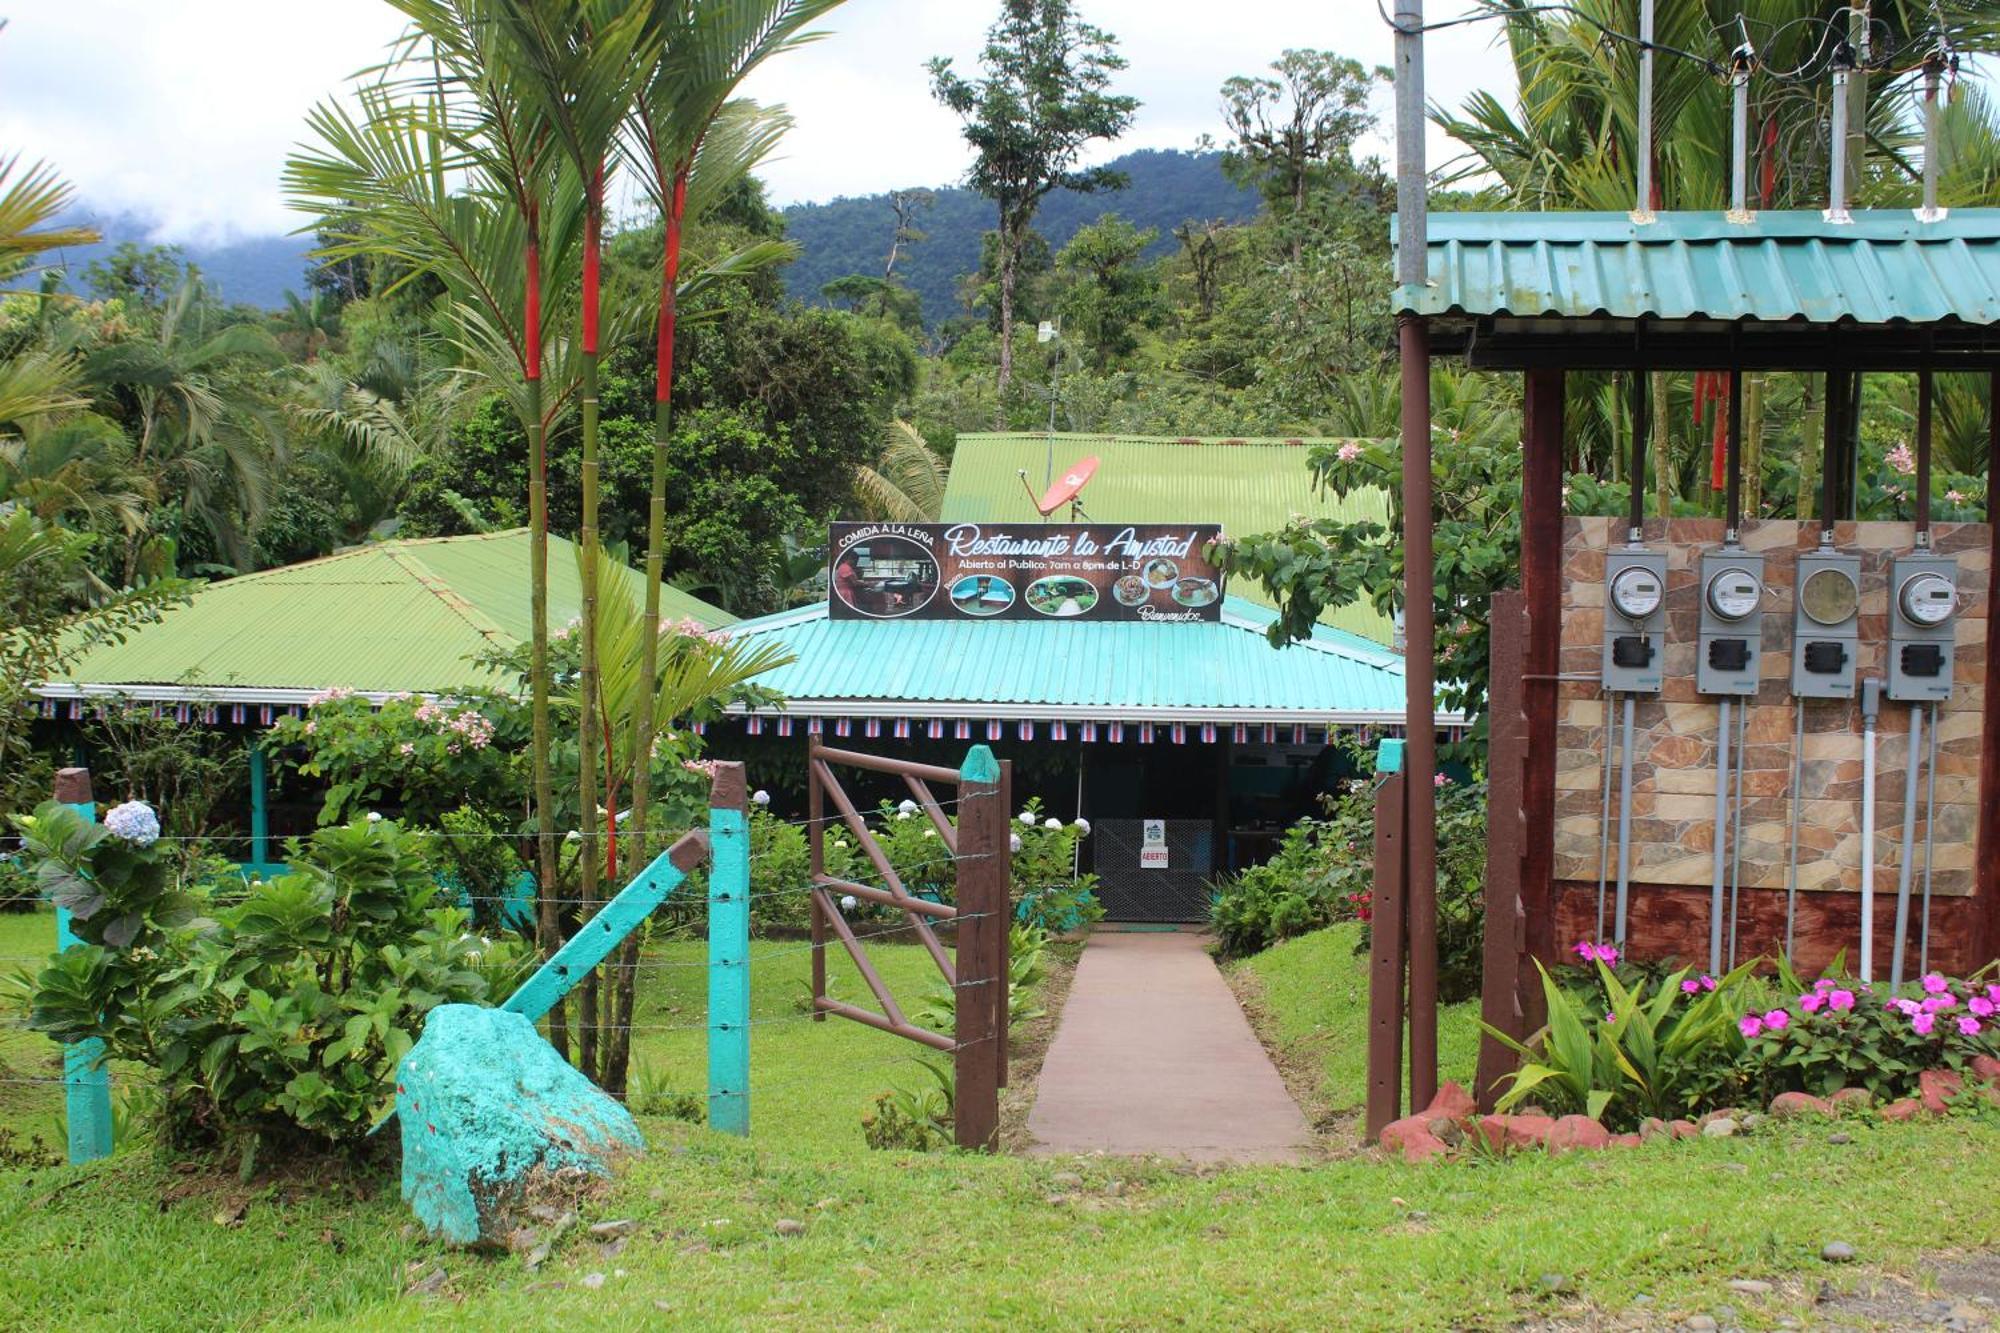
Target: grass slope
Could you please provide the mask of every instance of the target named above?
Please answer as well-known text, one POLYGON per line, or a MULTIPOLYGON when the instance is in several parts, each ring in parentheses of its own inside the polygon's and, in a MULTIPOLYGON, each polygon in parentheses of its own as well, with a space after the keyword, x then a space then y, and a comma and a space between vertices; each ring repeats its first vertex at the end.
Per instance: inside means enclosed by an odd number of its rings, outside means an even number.
MULTIPOLYGON (((1314 1167, 1198 1171, 1126 1162, 885 1155, 861 1147, 856 1119, 869 1093, 910 1072, 907 1044, 850 1023, 804 1021, 795 1010, 809 955, 793 943, 754 944, 753 1138, 737 1142, 679 1122, 646 1120, 651 1153, 586 1210, 586 1220, 635 1217, 641 1227, 616 1255, 575 1237, 537 1272, 515 1259, 446 1252, 415 1236, 392 1185, 267 1179, 241 1191, 229 1175, 181 1174, 142 1150, 90 1168, 0 1172, 0 1307, 10 1328, 495 1328, 856 1325, 889 1327, 1210 1325, 1444 1328, 1625 1309, 1643 1291, 1657 1319, 1732 1302, 1753 1325, 1805 1311, 1821 1277, 1844 1278, 1815 1258, 1824 1241, 1849 1240, 1867 1264, 1898 1270, 1938 1247, 2000 1245, 2000 1135, 1975 1122, 1848 1128, 1855 1142, 1834 1147, 1822 1125, 1622 1153, 1420 1169, 1358 1157, 1314 1167), (449 1278, 435 1295, 403 1295, 416 1264, 444 1266, 449 1278), (1775 1278, 1778 1293, 1755 1301, 1725 1290, 1730 1277, 1775 1278), (781 1217, 806 1224, 796 1239, 774 1233, 781 1217), (1546 1274, 1564 1275, 1562 1294, 1545 1289, 1546 1274)), ((1324 1059, 1331 1097, 1358 1098, 1361 962, 1338 930, 1252 962, 1276 1021, 1324 1059)), ((675 943, 648 951, 639 1057, 668 1082, 699 1087, 704 976, 699 946, 675 943)), ((879 965, 906 1001, 923 989, 930 962, 912 947, 877 948, 879 965)), ((1449 1061, 1469 1061, 1465 1016, 1455 1011, 1446 1024, 1449 1061)), ((839 967, 840 994, 861 993, 851 973, 839 967)))

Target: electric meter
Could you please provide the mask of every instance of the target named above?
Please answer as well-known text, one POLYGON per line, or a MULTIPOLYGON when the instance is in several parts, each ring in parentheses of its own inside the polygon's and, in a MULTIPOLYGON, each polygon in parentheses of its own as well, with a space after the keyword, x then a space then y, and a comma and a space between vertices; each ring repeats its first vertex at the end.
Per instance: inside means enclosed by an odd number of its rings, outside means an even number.
POLYGON ((1924 552, 1898 557, 1892 562, 1889 577, 1890 603, 1887 695, 1891 700, 1919 702, 1951 699, 1956 632, 1955 617, 1958 606, 1956 558, 1924 552))
POLYGON ((1762 598, 1761 581, 1747 569, 1729 567, 1714 575, 1707 583, 1706 596, 1707 605, 1714 615, 1726 621, 1735 622, 1745 619, 1757 610, 1762 598))
POLYGON ((1817 625, 1828 627, 1838 626, 1854 617, 1858 609, 1858 588, 1852 576, 1843 567, 1827 566, 1813 570, 1805 578, 1798 592, 1800 609, 1817 625))
POLYGON ((1956 592, 1954 584, 1940 573, 1919 572, 1902 583, 1898 599, 1902 615, 1915 625, 1929 628, 1943 625, 1956 611, 1956 592))
POLYGON ((1654 615, 1662 604, 1664 592, 1663 581, 1652 569, 1644 567, 1629 567, 1618 573, 1611 582, 1610 588, 1612 604, 1620 614, 1635 622, 1644 620, 1654 615))

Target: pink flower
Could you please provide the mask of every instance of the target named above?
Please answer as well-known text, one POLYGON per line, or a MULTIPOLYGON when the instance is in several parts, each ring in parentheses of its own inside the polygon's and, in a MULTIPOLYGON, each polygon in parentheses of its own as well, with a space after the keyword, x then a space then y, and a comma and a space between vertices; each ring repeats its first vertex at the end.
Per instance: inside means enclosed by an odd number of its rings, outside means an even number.
POLYGON ((1957 1007, 1957 999, 1949 994, 1928 996, 1921 1004, 1921 1008, 1929 1012, 1940 1012, 1957 1007))
POLYGON ((1983 1017, 1989 1017, 1995 1014, 1996 1008, 1994 1002, 1982 996, 1974 996, 1967 1001, 1967 1006, 1971 1013, 1983 1017))
POLYGON ((1699 993, 1703 988, 1698 980, 1690 978, 1682 981, 1679 986, 1682 992, 1690 995, 1699 993))
POLYGON ((1835 1011, 1845 1011, 1852 1010, 1855 1004, 1855 997, 1852 991, 1844 989, 1834 989, 1827 995, 1827 1003, 1830 1010, 1835 1011))
POLYGON ((1837 983, 1831 978, 1822 977, 1813 984, 1816 991, 1827 991, 1833 989, 1837 983))
POLYGON ((1616 947, 1609 945, 1599 946, 1596 955, 1596 960, 1608 966, 1616 966, 1620 956, 1616 947))
POLYGON ((1960 1017, 1957 1021, 1958 1030, 1961 1034, 1969 1036, 1977 1036, 1982 1030, 1982 1026, 1978 1019, 1968 1015, 1960 1017))
POLYGON ((406 756, 414 753, 414 744, 406 742, 398 745, 398 753, 406 756))
POLYGON ((1916 461, 1908 443, 1903 441, 1886 453, 1886 461, 1897 472, 1906 476, 1914 473, 1916 469, 1916 461))
POLYGON ((1749 1038, 1758 1036, 1763 1029, 1763 1021, 1757 1014, 1745 1014, 1739 1021, 1739 1030, 1744 1037, 1749 1038))
POLYGON ((1969 502, 1971 497, 1956 489, 1949 489, 1946 495, 1948 501, 1955 504, 1964 504, 1969 502))
POLYGON ((1895 1009, 1907 1016, 1914 1017, 1923 1012, 1927 1012, 1922 1005, 1911 999, 1898 997, 1888 1001, 1887 1006, 1895 1009))
POLYGON ((1985 993, 1987 998, 1997 1004, 2000 1004, 2000 983, 1992 983, 1987 986, 1985 993))
POLYGON ((1441 788, 1450 784, 1451 780, 1448 776, 1442 773, 1434 774, 1434 787, 1441 788))
POLYGON ((1925 975, 1922 979, 1922 986, 1925 992, 1933 995, 1945 993, 1949 988, 1949 981, 1941 974, 1933 972, 1925 975))
POLYGON ((1701 987, 1705 991, 1714 992, 1717 988, 1717 982, 1713 977, 1707 974, 1702 974, 1699 979, 1701 987))
POLYGON ((304 734, 308 735, 312 735, 316 733, 316 721, 307 721, 303 728, 304 734))
POLYGON ((1607 1011, 1603 1020, 1605 1024, 1615 1024, 1616 1020, 1616 1016, 1615 1012, 1607 1011))
POLYGON ((1596 955, 1596 947, 1588 941, 1579 941, 1573 947, 1573 951, 1585 962, 1591 961, 1596 955))
POLYGON ((1930 1035, 1933 1031, 1935 1024, 1935 1015, 1928 1012, 1920 1012, 1911 1017, 1911 1024, 1914 1031, 1920 1035, 1930 1035))
POLYGON ((1808 1014, 1816 1013, 1825 1003, 1825 993, 1815 991, 1800 995, 1797 1001, 1802 1011, 1808 1014))
POLYGON ((1764 1023, 1767 1029, 1772 1032, 1782 1031, 1789 1025, 1790 1017, 1789 1012, 1781 1007, 1767 1012, 1764 1016, 1764 1023))
POLYGON ((1350 463, 1359 458, 1362 452, 1362 447, 1358 442, 1349 441, 1342 444, 1337 451, 1337 458, 1344 463, 1350 463))

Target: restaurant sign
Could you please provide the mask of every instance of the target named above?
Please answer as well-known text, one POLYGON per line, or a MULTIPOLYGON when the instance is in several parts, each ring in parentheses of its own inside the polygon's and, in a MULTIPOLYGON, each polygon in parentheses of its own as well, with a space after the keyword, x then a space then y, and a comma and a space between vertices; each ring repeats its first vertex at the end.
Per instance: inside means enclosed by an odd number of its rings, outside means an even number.
POLYGON ((1220 525, 836 523, 831 528, 829 548, 829 615, 835 619, 1037 619, 1105 621, 1197 622, 1219 620, 1224 578, 1208 551, 1220 534, 1220 525))

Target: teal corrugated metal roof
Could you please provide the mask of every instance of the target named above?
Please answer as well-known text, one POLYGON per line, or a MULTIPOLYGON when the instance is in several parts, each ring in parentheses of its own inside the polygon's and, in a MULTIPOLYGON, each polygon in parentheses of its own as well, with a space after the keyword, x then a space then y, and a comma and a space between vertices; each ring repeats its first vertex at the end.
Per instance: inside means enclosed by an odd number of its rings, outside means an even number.
POLYGON ((736 624, 733 636, 783 641, 797 660, 759 678, 786 698, 789 710, 804 714, 1212 721, 1395 722, 1405 709, 1402 659, 1363 637, 1322 626, 1311 640, 1278 650, 1263 636, 1273 614, 1230 596, 1220 621, 1191 624, 831 620, 821 605, 736 624))
MULTIPOLYGON (((491 643, 510 646, 527 638, 530 628, 529 539, 525 529, 493 534, 373 543, 324 558, 207 584, 186 604, 125 639, 93 649, 52 685, 59 694, 88 688, 165 687, 223 700, 258 697, 257 691, 320 690, 337 686, 367 693, 439 693, 500 683, 468 660, 491 643)), ((549 622, 559 628, 581 611, 574 544, 552 537, 549 561, 549 622)), ((711 627, 732 623, 733 617, 672 587, 662 588, 663 614, 670 619, 691 618, 711 627)), ((637 593, 644 576, 628 568, 623 571, 637 593)))
MULTIPOLYGON (((1385 522, 1388 518, 1388 496, 1372 490, 1338 498, 1315 489, 1308 463, 1309 446, 1326 441, 1314 439, 1178 439, 1062 433, 959 434, 940 517, 949 522, 1041 522, 1020 475, 1024 470, 1037 495, 1044 491, 1053 441, 1054 476, 1088 455, 1100 457, 1101 465, 1081 496, 1092 521, 1119 523, 1220 523, 1228 535, 1244 536, 1277 530, 1295 515, 1385 522)), ((1327 623, 1384 644, 1392 640, 1393 625, 1363 599, 1330 613, 1327 623)), ((1261 587, 1242 581, 1230 591, 1261 605, 1270 605, 1261 587)), ((1067 517, 1063 509, 1051 521, 1067 517)))
POLYGON ((1433 213, 1427 219, 1428 288, 1395 293, 1397 309, 1424 315, 1804 321, 1814 323, 2000 323, 2000 209, 1966 209, 1929 223, 1898 210, 1857 210, 1851 223, 1830 224, 1816 211, 1765 212, 1739 223, 1713 213, 1663 213, 1642 226, 1623 213, 1433 213))

